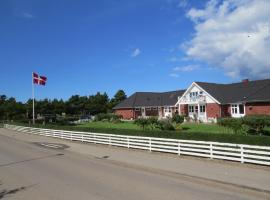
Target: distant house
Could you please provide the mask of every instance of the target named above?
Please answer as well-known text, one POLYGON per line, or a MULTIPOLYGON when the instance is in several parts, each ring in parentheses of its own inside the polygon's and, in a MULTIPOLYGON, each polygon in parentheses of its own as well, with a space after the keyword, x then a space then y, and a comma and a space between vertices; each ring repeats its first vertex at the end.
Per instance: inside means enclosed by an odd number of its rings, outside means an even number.
POLYGON ((137 92, 119 104, 114 109, 116 114, 122 115, 124 119, 135 119, 139 117, 156 116, 162 118, 171 117, 173 113, 177 113, 195 119, 195 118, 203 122, 214 122, 221 117, 229 117, 229 116, 238 118, 246 115, 259 114, 270 115, 270 79, 251 81, 246 79, 241 82, 229 84, 222 84, 202 82, 193 82, 186 90, 182 90, 170 92, 157 93, 149 92, 137 92))
POLYGON ((136 119, 141 117, 156 116, 160 118, 162 118, 171 117, 173 113, 178 113, 179 111, 178 107, 176 107, 176 104, 178 100, 178 97, 183 95, 182 94, 186 91, 184 90, 180 90, 176 91, 166 92, 161 93, 155 92, 136 92, 113 108, 115 112, 115 113, 120 115, 125 119, 136 119))
POLYGON ((179 99, 176 105, 177 105, 179 109, 179 113, 182 115, 188 116, 192 118, 196 118, 203 122, 216 121, 217 118, 230 116, 235 118, 246 116, 244 115, 261 114, 270 115, 270 79, 253 81, 248 81, 250 80, 246 79, 241 82, 230 84, 221 84, 201 82, 193 82, 191 85, 179 99))

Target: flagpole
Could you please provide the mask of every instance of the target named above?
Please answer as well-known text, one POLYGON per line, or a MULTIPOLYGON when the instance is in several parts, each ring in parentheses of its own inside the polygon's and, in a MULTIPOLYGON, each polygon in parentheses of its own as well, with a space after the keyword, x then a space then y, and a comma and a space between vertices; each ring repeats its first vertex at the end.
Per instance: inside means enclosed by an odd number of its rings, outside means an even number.
POLYGON ((34 100, 35 102, 34 98, 35 100, 34 93, 34 86, 33 73, 32 74, 32 107, 33 105, 32 109, 33 113, 31 114, 33 115, 32 120, 34 126, 35 122, 35 113, 34 106, 35 108, 34 104, 34 100))

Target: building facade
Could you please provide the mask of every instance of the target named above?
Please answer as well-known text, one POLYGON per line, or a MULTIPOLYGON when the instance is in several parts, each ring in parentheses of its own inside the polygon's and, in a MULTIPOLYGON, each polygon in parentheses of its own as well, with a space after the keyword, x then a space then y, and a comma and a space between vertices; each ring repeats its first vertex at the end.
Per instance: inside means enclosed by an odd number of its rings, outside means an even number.
POLYGON ((115 113, 122 116, 123 119, 132 119, 143 118, 153 116, 160 118, 172 117, 173 113, 178 113, 178 108, 176 105, 179 96, 181 96, 184 92, 184 90, 180 90, 176 91, 166 92, 161 93, 151 92, 137 92, 132 95, 122 102, 113 108, 115 113))
POLYGON ((180 90, 176 91, 159 93, 147 92, 137 92, 119 104, 114 109, 115 113, 121 115, 125 119, 136 119, 142 117, 156 116, 160 118, 172 117, 174 113, 180 114, 196 121, 198 120, 202 122, 216 122, 218 118, 225 117, 232 117, 239 118, 248 115, 253 115, 257 114, 262 115, 270 115, 270 79, 251 81, 246 79, 238 83, 226 84, 222 84, 202 82, 194 82, 185 90, 180 90))
POLYGON ((264 115, 270 115, 270 78, 265 80, 260 80, 254 81, 244 80, 240 83, 226 84, 222 84, 199 82, 193 82, 191 85, 179 99, 176 105, 178 106, 179 112, 182 115, 187 116, 192 119, 197 120, 204 122, 210 122, 215 121, 219 118, 224 117, 231 117, 238 118, 243 117, 247 115, 253 115, 257 114, 264 115))

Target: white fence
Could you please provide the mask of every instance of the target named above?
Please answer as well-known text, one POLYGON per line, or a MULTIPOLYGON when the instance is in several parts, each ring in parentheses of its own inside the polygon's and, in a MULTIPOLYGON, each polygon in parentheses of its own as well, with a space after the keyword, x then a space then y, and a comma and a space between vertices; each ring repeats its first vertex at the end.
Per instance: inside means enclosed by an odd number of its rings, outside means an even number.
POLYGON ((163 138, 145 137, 121 135, 96 133, 82 132, 58 130, 27 127, 4 124, 5 128, 21 132, 40 135, 45 136, 54 137, 74 141, 78 141, 99 144, 104 144, 109 145, 129 148, 140 149, 151 151, 172 153, 180 155, 187 155, 210 158, 213 159, 218 159, 236 161, 243 163, 251 163, 265 165, 270 165, 270 147, 265 146, 261 146, 237 144, 213 142, 186 140, 169 139, 163 138))

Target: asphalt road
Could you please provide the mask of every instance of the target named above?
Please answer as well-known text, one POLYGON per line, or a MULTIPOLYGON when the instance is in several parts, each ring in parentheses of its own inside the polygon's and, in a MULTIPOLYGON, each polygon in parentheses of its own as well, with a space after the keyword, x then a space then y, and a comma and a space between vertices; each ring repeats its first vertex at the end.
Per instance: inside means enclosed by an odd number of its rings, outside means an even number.
MULTIPOLYGON (((0 199, 15 199, 19 200, 40 199, 55 199, 59 200, 80 199, 103 200, 107 199, 114 200, 122 200, 131 199, 138 200, 153 199, 157 200, 184 199, 200 200, 246 199, 270 199, 270 193, 243 188, 200 179, 193 178, 171 173, 163 173, 159 171, 146 169, 142 167, 136 167, 111 161, 106 156, 96 157, 70 151, 68 145, 59 143, 59 139, 55 143, 43 141, 42 137, 38 138, 38 141, 21 140, 15 137, 0 134, 0 199)), ((0 128, 0 133, 4 131, 0 128)))

